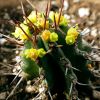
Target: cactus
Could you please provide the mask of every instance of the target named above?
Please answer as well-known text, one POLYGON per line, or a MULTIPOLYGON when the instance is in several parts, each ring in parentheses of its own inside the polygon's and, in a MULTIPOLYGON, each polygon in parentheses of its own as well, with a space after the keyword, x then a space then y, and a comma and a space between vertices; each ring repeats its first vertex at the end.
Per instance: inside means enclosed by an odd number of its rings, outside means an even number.
POLYGON ((27 78, 32 79, 39 76, 39 68, 42 67, 44 71, 46 80, 48 84, 48 91, 49 89, 52 95, 56 93, 57 93, 57 100, 70 99, 68 98, 72 99, 72 93, 76 83, 89 84, 89 80, 93 78, 92 74, 89 70, 87 66, 87 65, 89 61, 86 57, 87 53, 91 51, 91 47, 86 44, 83 43, 81 33, 78 32, 78 28, 77 25, 74 27, 69 27, 68 21, 61 13, 49 12, 48 13, 46 9, 46 14, 33 11, 28 17, 25 17, 25 20, 21 23, 17 23, 17 28, 16 26, 15 32, 11 33, 16 37, 24 42, 24 49, 21 54, 22 59, 22 63, 23 62, 21 67, 23 72, 27 74, 27 78))

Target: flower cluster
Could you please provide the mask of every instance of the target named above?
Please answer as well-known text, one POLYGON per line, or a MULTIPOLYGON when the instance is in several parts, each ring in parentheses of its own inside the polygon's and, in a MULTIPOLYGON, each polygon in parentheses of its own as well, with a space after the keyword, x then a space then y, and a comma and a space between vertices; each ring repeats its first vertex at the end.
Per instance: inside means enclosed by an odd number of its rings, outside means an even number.
POLYGON ((29 27, 26 25, 22 23, 22 24, 20 24, 20 27, 16 27, 15 32, 12 33, 12 35, 14 35, 15 36, 15 38, 18 38, 22 40, 28 40, 28 36, 31 37, 33 35, 30 33, 29 27), (22 27, 20 28, 20 27, 22 27), (21 28, 23 28, 21 29, 21 28), (24 33, 24 32, 26 32, 24 33), (25 34, 25 33, 27 33, 25 34), (28 34, 26 35, 26 34, 28 34), (27 35, 29 35, 27 36, 27 35), (23 30, 22 30, 23 29, 23 30))
MULTIPOLYGON (((35 12, 37 11, 32 11, 28 17, 24 19, 26 20, 22 21, 24 22, 20 24, 20 27, 17 26, 15 30, 16 31, 12 33, 15 37, 20 39, 24 41, 30 39, 32 36, 32 34, 30 30, 31 29, 29 25, 30 24, 34 24, 33 29, 35 32, 35 29, 39 29, 40 31, 40 32, 36 34, 40 34, 43 40, 47 42, 49 41, 50 42, 57 42, 58 40, 58 34, 53 31, 49 31, 51 30, 49 29, 54 27, 52 26, 55 22, 58 26, 59 23, 59 26, 64 25, 62 26, 67 26, 68 24, 68 20, 63 16, 56 12, 56 13, 52 11, 49 14, 48 18, 45 18, 45 15, 43 13, 35 12)), ((70 27, 68 31, 65 39, 66 43, 70 45, 74 44, 78 36, 79 32, 77 31, 77 27, 73 28, 75 27, 70 27)))
POLYGON ((46 52, 43 48, 37 49, 39 50, 32 48, 30 49, 26 49, 24 52, 24 56, 27 58, 29 58, 35 61, 39 56, 40 58, 44 56, 46 53, 46 52))
POLYGON ((74 27, 69 28, 69 30, 68 31, 65 39, 67 44, 71 45, 74 44, 79 34, 79 32, 77 30, 77 25, 74 29, 74 27))
POLYGON ((41 35, 42 39, 45 41, 55 42, 58 41, 58 37, 57 33, 53 32, 51 32, 48 30, 44 30, 41 35))
POLYGON ((69 21, 63 16, 61 14, 61 17, 60 14, 56 12, 55 14, 52 10, 49 14, 49 17, 53 22, 56 21, 57 26, 58 24, 61 25, 65 25, 66 26, 67 25, 69 21), (59 20, 59 15, 60 17, 60 18, 59 20), (55 16, 55 19, 54 18, 55 16))
POLYGON ((43 14, 44 13, 39 13, 35 11, 32 11, 30 15, 25 19, 24 23, 26 24, 33 23, 36 27, 41 28, 43 29, 44 27, 44 23, 45 25, 46 30, 47 29, 49 28, 49 22, 50 21, 46 20, 46 24, 45 22, 45 18, 43 14))

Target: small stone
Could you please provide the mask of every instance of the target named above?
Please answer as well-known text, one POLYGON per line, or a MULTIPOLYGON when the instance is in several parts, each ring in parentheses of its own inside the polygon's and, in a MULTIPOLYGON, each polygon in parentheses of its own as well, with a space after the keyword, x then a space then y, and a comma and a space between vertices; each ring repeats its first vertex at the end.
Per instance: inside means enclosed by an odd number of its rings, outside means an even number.
POLYGON ((88 21, 87 22, 89 26, 90 26, 94 24, 95 22, 91 20, 90 20, 88 21))
POLYGON ((13 60, 17 62, 18 64, 21 60, 21 57, 20 56, 16 56, 13 60))
POLYGON ((95 90, 94 89, 93 94, 94 98, 99 100, 100 98, 100 92, 95 90))
POLYGON ((14 52, 17 54, 19 54, 19 51, 17 50, 14 52))
POLYGON ((45 89, 46 88, 42 87, 38 89, 40 90, 39 91, 40 93, 44 91, 45 89))
POLYGON ((90 100, 87 96, 85 99, 86 100, 90 100))
POLYGON ((64 6, 63 10, 67 10, 69 7, 68 1, 66 0, 64 2, 64 6))
POLYGON ((3 63, 7 63, 7 59, 3 59, 3 63))
POLYGON ((29 93, 37 91, 36 90, 36 88, 30 85, 28 86, 26 86, 25 90, 29 93))
POLYGON ((8 13, 5 13, 4 18, 5 19, 10 19, 10 17, 8 13))
POLYGON ((17 66, 16 67, 17 70, 21 70, 21 66, 19 65, 17 66))
POLYGON ((85 28, 81 33, 83 35, 85 35, 90 32, 90 29, 89 28, 85 28))
POLYGON ((91 31, 91 35, 95 37, 97 36, 97 29, 96 28, 92 28, 91 31))
POLYGON ((80 2, 80 0, 73 0, 74 3, 76 3, 80 2))
POLYGON ((98 31, 98 35, 100 35, 100 31, 98 31))
POLYGON ((100 57, 99 57, 95 59, 98 61, 100 61, 100 57))
POLYGON ((12 71, 14 74, 16 71, 15 67, 12 71))
POLYGON ((1 92, 0 95, 0 100, 5 100, 6 98, 6 92, 1 92))
POLYGON ((70 19, 70 16, 66 14, 64 14, 64 16, 66 19, 70 19))
POLYGON ((88 8, 80 8, 78 11, 78 15, 81 17, 88 16, 90 15, 90 9, 88 8))
POLYGON ((27 81, 27 85, 31 85, 31 81, 29 81, 31 80, 27 81))
POLYGON ((100 60, 100 57, 96 54, 91 57, 95 60, 100 60))
POLYGON ((4 45, 7 41, 6 39, 2 38, 0 38, 0 45, 4 45))

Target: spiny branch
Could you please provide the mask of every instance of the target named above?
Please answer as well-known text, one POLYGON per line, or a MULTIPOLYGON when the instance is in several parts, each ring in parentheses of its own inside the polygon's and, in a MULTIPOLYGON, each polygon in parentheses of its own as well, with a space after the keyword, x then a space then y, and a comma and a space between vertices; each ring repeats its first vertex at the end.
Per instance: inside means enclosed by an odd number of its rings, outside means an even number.
POLYGON ((51 7, 51 0, 49 0, 49 3, 48 12, 47 16, 49 16, 49 14, 51 7))
POLYGON ((59 26, 61 16, 63 7, 64 1, 65 0, 62 0, 61 10, 60 11, 58 21, 57 26, 59 26))
POLYGON ((26 0, 32 8, 38 11, 31 1, 30 0, 26 0))
POLYGON ((6 40, 7 40, 12 43, 22 46, 24 45, 24 44, 20 42, 15 39, 5 35, 1 33, 0 34, 6 38, 6 40))
POLYGON ((27 34, 24 30, 20 25, 20 23, 16 21, 16 22, 18 26, 23 32, 27 37, 29 40, 33 42, 33 39, 29 36, 27 34))
POLYGON ((54 17, 54 22, 55 30, 57 30, 57 25, 55 17, 55 14, 54 17))
POLYGON ((45 18, 44 27, 44 31, 46 27, 46 23, 48 12, 48 2, 47 5, 45 14, 45 18))

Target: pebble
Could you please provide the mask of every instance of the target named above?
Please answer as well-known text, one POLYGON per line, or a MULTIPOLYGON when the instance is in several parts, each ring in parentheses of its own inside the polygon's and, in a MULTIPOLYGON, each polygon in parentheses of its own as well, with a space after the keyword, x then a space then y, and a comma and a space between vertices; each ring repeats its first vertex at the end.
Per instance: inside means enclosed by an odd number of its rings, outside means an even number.
POLYGON ((80 2, 80 0, 73 0, 74 3, 76 3, 80 2))
POLYGON ((7 59, 3 59, 3 63, 7 63, 8 62, 7 59))
POLYGON ((46 88, 42 87, 38 89, 40 90, 39 91, 40 93, 44 91, 45 89, 46 88))
POLYGON ((31 93, 37 90, 36 89, 36 88, 30 85, 28 86, 26 86, 25 90, 29 93, 31 93))
POLYGON ((27 85, 31 85, 31 81, 29 79, 27 82, 27 85))
POLYGON ((7 41, 5 38, 0 38, 0 45, 4 45, 7 41))
POLYGON ((100 57, 96 54, 92 56, 93 59, 99 61, 100 59, 100 57))
POLYGON ((98 31, 99 36, 100 35, 100 31, 98 31))
POLYGON ((100 92, 95 90, 94 89, 93 94, 94 98, 98 100, 100 100, 100 92))
POLYGON ((5 19, 10 19, 10 17, 8 13, 5 13, 4 18, 5 19))
POLYGON ((17 54, 19 54, 19 51, 17 50, 14 52, 17 54))
POLYGON ((88 26, 89 26, 93 25, 95 22, 91 20, 89 20, 88 22, 87 20, 88 26))
POLYGON ((64 16, 66 19, 70 19, 70 16, 68 14, 64 14, 64 16))
POLYGON ((1 92, 0 95, 0 100, 5 100, 6 98, 6 92, 1 92))
POLYGON ((65 0, 64 3, 63 11, 64 10, 68 10, 69 6, 69 4, 67 0, 65 0))
POLYGON ((20 56, 16 56, 13 60, 17 62, 18 64, 21 60, 21 57, 20 56))
POLYGON ((95 37, 97 36, 97 29, 93 27, 91 30, 91 35, 95 37))
POLYGON ((83 35, 88 35, 86 34, 90 32, 90 29, 89 28, 85 28, 81 33, 83 35))
POLYGON ((89 16, 90 14, 90 9, 88 8, 80 8, 79 7, 78 14, 80 17, 89 16))

